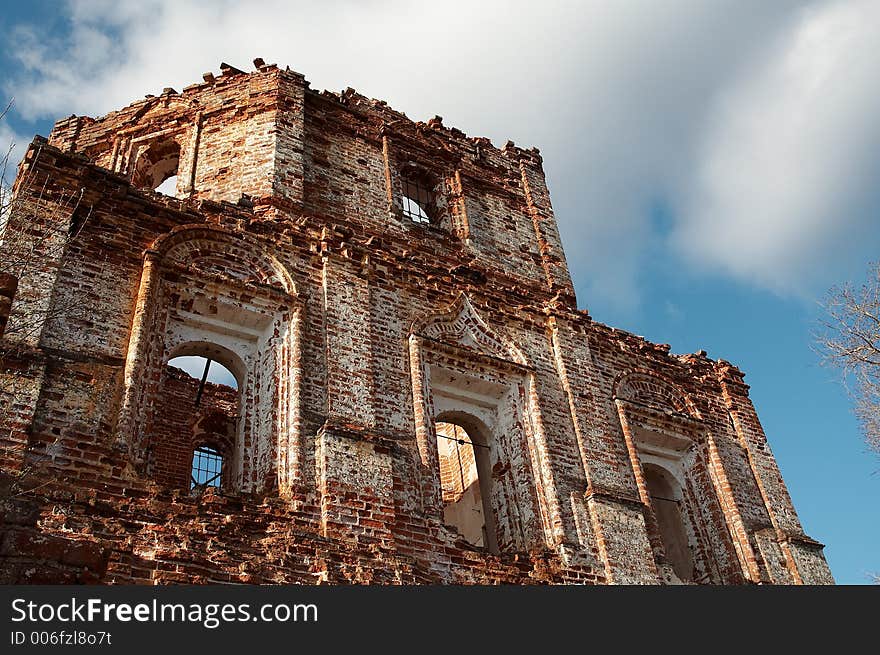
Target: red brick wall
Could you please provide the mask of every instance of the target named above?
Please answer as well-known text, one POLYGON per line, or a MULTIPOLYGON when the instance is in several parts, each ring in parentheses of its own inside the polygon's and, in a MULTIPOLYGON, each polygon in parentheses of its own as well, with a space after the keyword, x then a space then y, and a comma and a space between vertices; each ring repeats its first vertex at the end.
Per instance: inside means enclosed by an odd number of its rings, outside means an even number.
MULTIPOLYGON (((16 194, 40 198, 36 210, 13 212, 9 228, 19 241, 43 245, 47 235, 67 235, 40 270, 19 274, 8 325, 38 317, 37 335, 2 362, 4 469, 46 484, 38 523, 44 535, 90 541, 111 553, 102 580, 117 582, 511 582, 655 583, 672 580, 640 467, 649 439, 666 439, 682 479, 700 582, 831 582, 819 545, 803 533, 738 369, 700 354, 672 355, 667 347, 594 322, 576 303, 538 152, 469 137, 436 118, 422 124, 354 92, 316 93, 298 74, 266 66, 251 74, 233 72, 137 103, 103 118, 67 118, 26 153, 16 194), (433 417, 453 403, 486 428, 499 556, 468 546, 443 521, 433 417), (242 366, 241 403, 229 391, 210 386, 198 411, 189 404, 195 382, 165 370, 173 348, 207 339, 234 353, 242 366), (233 461, 246 462, 225 481, 223 494, 189 495, 188 476, 196 430, 231 436, 233 461), (173 137, 181 146, 178 200, 135 188, 128 181, 140 145, 173 137), (399 167, 414 160, 441 181, 441 226, 413 225, 398 211, 399 167), (62 200, 84 189, 75 213, 62 200), (240 434, 216 418, 236 414, 240 434)), ((3 566, 13 571, 16 555, 6 552, 3 566)))

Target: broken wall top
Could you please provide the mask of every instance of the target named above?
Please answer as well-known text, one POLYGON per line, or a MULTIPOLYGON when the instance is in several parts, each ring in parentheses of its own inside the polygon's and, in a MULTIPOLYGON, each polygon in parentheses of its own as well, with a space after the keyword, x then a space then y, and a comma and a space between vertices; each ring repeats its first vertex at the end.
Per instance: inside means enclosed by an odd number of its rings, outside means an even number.
POLYGON ((562 295, 574 306, 574 291, 553 212, 538 150, 524 150, 509 142, 499 150, 485 137, 468 137, 460 130, 444 126, 440 117, 417 123, 379 101, 369 99, 349 88, 340 93, 312 91, 302 75, 257 61, 257 71, 247 74, 224 64, 222 75, 205 74, 203 82, 186 87, 181 93, 169 88, 100 118, 72 116, 56 123, 48 142, 63 151, 82 154, 99 166, 129 178, 133 185, 151 190, 175 168, 177 198, 242 203, 350 227, 404 241, 423 241, 452 247, 481 267, 517 277, 528 286, 562 295), (400 206, 402 179, 414 168, 433 179, 441 217, 435 225, 416 225, 404 218, 400 206))

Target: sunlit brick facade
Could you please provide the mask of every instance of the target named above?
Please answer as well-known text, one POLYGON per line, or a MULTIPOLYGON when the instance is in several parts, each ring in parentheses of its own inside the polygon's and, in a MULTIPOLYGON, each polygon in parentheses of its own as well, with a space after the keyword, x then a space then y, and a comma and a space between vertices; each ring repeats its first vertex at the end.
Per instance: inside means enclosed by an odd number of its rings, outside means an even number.
POLYGON ((13 209, 0 248, 3 371, 0 416, 5 509, 0 567, 1 582, 510 583, 831 583, 821 545, 804 534, 737 367, 702 354, 670 355, 669 348, 595 322, 577 305, 538 151, 466 136, 437 117, 423 124, 353 91, 315 92, 300 74, 258 61, 250 74, 228 67, 179 93, 171 88, 101 118, 69 117, 32 143, 21 164, 13 209), (167 364, 179 355, 196 355, 222 363, 237 379, 237 388, 200 383, 167 364), (191 488, 193 449, 207 444, 223 458, 222 486, 191 488), (12 266, 22 250, 36 255, 12 266))

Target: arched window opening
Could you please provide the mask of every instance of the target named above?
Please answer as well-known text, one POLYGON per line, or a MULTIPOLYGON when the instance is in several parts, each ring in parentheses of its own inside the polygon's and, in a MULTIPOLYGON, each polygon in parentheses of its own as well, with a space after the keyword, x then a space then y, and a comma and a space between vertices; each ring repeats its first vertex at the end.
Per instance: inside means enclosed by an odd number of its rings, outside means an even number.
POLYGON ((189 487, 196 424, 207 427, 204 440, 215 443, 217 432, 233 434, 231 446, 225 453, 224 489, 237 493, 254 493, 278 489, 286 494, 292 476, 304 473, 301 463, 309 444, 299 438, 299 423, 289 419, 299 405, 294 399, 300 388, 293 374, 298 356, 301 305, 288 271, 272 254, 269 242, 253 235, 233 234, 223 228, 201 224, 177 228, 154 241, 144 262, 140 288, 153 290, 140 296, 132 328, 117 434, 127 442, 132 465, 142 474, 172 488, 189 487), (207 359, 186 371, 177 367, 179 356, 197 356, 207 359), (218 363, 230 372, 223 381, 210 376, 222 371, 218 363))
POLYGON ((150 450, 153 476, 161 484, 174 488, 186 488, 196 491, 211 487, 228 491, 234 487, 234 478, 230 458, 235 458, 240 412, 239 380, 229 367, 235 367, 236 361, 231 354, 209 343, 192 343, 182 349, 185 354, 169 358, 160 383, 151 430, 150 450), (225 365, 215 359, 224 359, 225 365))
POLYGON ((439 458, 444 523, 455 530, 471 545, 497 553, 497 546, 494 530, 494 517, 491 501, 491 468, 489 462, 488 446, 474 440, 465 428, 454 423, 438 421, 435 425, 439 458))
POLYGON ((227 368, 219 362, 203 356, 188 355, 175 357, 169 360, 168 366, 182 370, 191 377, 200 380, 204 378, 206 382, 229 387, 233 389, 238 389, 238 383, 234 374, 227 368))
POLYGON ((224 456, 218 449, 208 445, 201 445, 193 451, 191 478, 191 490, 202 490, 209 487, 220 490, 222 486, 222 480, 224 456))
POLYGON ((180 146, 176 140, 170 138, 154 142, 139 152, 136 162, 132 171, 131 179, 134 186, 158 191, 167 195, 177 196, 176 184, 181 152, 180 146), (168 181, 173 179, 173 183, 168 181))
POLYGON ((667 560, 675 573, 682 581, 694 581, 694 563, 691 548, 682 515, 682 491, 676 479, 666 470, 653 464, 644 464, 643 468, 645 480, 667 560))

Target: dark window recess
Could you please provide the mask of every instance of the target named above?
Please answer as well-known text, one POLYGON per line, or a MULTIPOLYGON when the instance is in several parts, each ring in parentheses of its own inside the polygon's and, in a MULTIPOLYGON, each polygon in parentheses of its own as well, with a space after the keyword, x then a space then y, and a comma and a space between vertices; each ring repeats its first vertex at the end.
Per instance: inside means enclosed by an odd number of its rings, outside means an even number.
POLYGON ((212 487, 220 489, 221 485, 221 478, 223 463, 223 456, 215 449, 209 446, 200 446, 194 450, 193 457, 191 480, 191 489, 212 487))
POLYGON ((423 224, 430 224, 435 222, 435 193, 424 182, 406 177, 403 181, 403 195, 401 199, 403 215, 416 223, 423 224))

